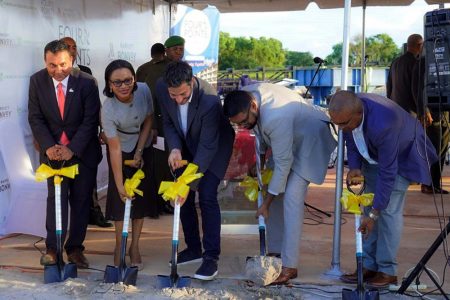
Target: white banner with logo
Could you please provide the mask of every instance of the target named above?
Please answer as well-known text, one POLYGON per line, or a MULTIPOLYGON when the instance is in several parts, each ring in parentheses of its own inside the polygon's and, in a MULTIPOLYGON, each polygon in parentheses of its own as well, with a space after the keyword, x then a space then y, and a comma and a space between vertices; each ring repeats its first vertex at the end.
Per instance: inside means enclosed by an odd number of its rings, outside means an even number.
MULTIPOLYGON (((0 0, 0 191, 0 235, 11 233, 26 233, 45 237, 45 215, 47 188, 45 183, 35 183, 33 170, 38 166, 38 156, 33 147, 31 131, 27 119, 29 76, 44 67, 43 50, 47 42, 70 35, 77 43, 78 49, 77 63, 90 67, 99 84, 100 98, 104 99, 102 92, 105 86, 104 79, 104 70, 108 63, 115 59, 124 59, 130 61, 135 68, 150 59, 150 46, 157 42, 164 42, 169 34, 169 12, 167 2, 160 0, 128 1, 117 0, 0 0)), ((106 162, 101 163, 98 174, 98 187, 106 186, 108 178, 106 162)))

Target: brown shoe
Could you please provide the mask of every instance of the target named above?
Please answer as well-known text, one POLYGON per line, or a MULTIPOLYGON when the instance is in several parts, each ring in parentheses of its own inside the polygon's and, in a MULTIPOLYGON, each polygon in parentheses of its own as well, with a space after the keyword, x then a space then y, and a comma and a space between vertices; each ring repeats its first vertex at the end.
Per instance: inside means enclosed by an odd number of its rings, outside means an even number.
POLYGON ((421 192, 425 194, 449 194, 449 191, 446 190, 438 187, 433 188, 432 186, 424 185, 422 183, 421 188, 421 192))
POLYGON ((281 254, 280 253, 270 252, 266 254, 266 256, 271 257, 281 258, 281 254))
POLYGON ((397 276, 392 276, 382 272, 378 272, 377 275, 366 283, 366 286, 370 288, 380 289, 381 288, 386 288, 391 284, 397 285, 397 276))
POLYGON ((44 266, 49 265, 56 264, 57 258, 56 250, 54 249, 47 249, 46 252, 46 254, 42 255, 40 259, 40 264, 44 266))
MULTIPOLYGON (((355 272, 342 275, 340 278, 341 281, 345 283, 355 284, 358 282, 358 278, 357 271, 355 271, 355 272)), ((363 268, 363 281, 365 282, 373 278, 378 274, 376 273, 378 272, 363 268)))
POLYGON ((297 269, 295 268, 282 267, 282 270, 280 274, 275 281, 270 284, 273 285, 280 285, 285 284, 291 279, 293 279, 297 277, 297 269))
POLYGON ((67 254, 69 262, 74 263, 77 265, 77 268, 84 269, 88 268, 89 267, 89 263, 85 256, 84 255, 81 250, 77 249, 78 250, 75 250, 69 254, 67 254))

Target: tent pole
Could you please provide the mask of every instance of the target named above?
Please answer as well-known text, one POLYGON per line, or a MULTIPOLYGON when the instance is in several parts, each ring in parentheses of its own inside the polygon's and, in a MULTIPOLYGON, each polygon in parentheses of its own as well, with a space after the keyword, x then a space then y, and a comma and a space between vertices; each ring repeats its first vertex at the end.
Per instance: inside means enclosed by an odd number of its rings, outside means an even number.
POLYGON ((363 3, 362 10, 363 8, 362 15, 362 43, 361 48, 362 46, 361 57, 361 73, 360 80, 361 78, 360 85, 360 91, 362 92, 366 92, 365 78, 366 76, 366 53, 365 32, 365 26, 366 6, 366 1, 364 0, 363 3))
MULTIPOLYGON (((338 130, 338 144, 336 174, 335 206, 334 214, 333 243, 331 267, 332 268, 325 273, 326 276, 338 277, 343 274, 340 268, 340 255, 341 233, 341 208, 340 199, 342 194, 343 182, 343 169, 344 147, 343 135, 342 130, 338 130)), ((344 17, 343 42, 342 54, 341 79, 341 89, 346 91, 347 87, 348 76, 349 44, 350 20, 351 14, 351 0, 345 0, 344 17)))

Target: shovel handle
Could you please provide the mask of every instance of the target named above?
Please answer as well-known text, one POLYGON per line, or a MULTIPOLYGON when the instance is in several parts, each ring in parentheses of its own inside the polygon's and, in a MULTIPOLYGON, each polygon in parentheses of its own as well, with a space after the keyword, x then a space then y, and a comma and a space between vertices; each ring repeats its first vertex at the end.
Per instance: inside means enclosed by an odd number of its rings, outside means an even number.
POLYGON ((61 198, 61 177, 55 174, 54 178, 55 198, 55 216, 56 234, 62 235, 62 227, 61 198))
POLYGON ((130 217, 131 205, 131 199, 127 198, 126 197, 125 205, 124 216, 123 225, 122 236, 128 236, 128 230, 130 217))
POLYGON ((134 165, 135 161, 136 160, 124 160, 124 165, 129 166, 130 166, 134 165))

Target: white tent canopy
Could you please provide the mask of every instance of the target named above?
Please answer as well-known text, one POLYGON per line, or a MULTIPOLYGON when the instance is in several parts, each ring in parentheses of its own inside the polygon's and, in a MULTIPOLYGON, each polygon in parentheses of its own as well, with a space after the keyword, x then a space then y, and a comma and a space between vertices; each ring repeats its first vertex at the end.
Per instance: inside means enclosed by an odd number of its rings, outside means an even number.
MULTIPOLYGON (((311 2, 316 3, 319 8, 324 9, 343 8, 345 4, 345 0, 317 0, 313 1, 309 0, 165 0, 172 4, 181 4, 199 9, 203 9, 208 5, 214 5, 221 13, 244 12, 258 12, 281 11, 286 11, 305 10, 311 2)), ((372 6, 402 6, 409 5, 415 1, 413 0, 355 0, 351 2, 351 7, 372 6)), ((449 3, 450 1, 440 0, 424 0, 429 4, 434 4, 449 3)))

